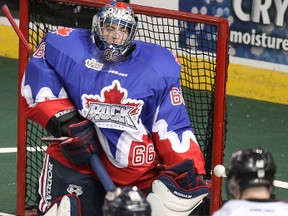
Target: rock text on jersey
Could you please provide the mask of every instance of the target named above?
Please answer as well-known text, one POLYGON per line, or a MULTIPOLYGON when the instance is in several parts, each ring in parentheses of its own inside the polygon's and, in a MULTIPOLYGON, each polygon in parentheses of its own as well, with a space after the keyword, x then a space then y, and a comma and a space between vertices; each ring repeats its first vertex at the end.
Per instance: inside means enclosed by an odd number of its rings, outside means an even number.
POLYGON ((134 131, 138 130, 138 117, 141 112, 143 104, 143 100, 135 100, 127 98, 128 93, 126 89, 122 88, 118 80, 114 80, 110 86, 104 87, 101 91, 101 95, 88 95, 86 94, 82 95, 82 103, 83 107, 82 111, 82 115, 93 122, 99 127, 105 128, 109 128, 121 130, 127 130, 134 131))

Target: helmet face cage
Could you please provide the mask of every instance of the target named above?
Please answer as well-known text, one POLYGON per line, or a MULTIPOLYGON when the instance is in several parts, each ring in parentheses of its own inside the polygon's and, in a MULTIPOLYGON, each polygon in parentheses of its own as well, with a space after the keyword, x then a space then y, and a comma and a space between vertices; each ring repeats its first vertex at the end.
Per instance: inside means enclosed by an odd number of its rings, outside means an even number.
POLYGON ((142 192, 137 189, 137 187, 125 187, 121 188, 117 188, 113 191, 107 193, 105 197, 103 208, 103 216, 116 216, 120 215, 131 216, 150 216, 151 214, 151 209, 150 205, 145 198, 142 192))
POLYGON ((121 2, 111 2, 102 8, 101 12, 97 14, 93 17, 92 28, 92 38, 96 45, 99 50, 103 52, 104 60, 109 61, 116 61, 128 51, 135 37, 137 30, 137 22, 135 18, 134 13, 130 6, 125 3, 121 2), (117 34, 118 39, 109 40, 106 38, 113 38, 117 34), (105 29, 108 34, 104 35, 105 29))
POLYGON ((230 160, 230 164, 226 171, 227 179, 227 190, 228 194, 233 196, 233 191, 237 190, 241 192, 245 189, 249 187, 256 186, 273 186, 274 177, 276 172, 276 166, 274 162, 273 158, 271 154, 265 150, 260 148, 252 149, 241 150, 233 154, 230 160))

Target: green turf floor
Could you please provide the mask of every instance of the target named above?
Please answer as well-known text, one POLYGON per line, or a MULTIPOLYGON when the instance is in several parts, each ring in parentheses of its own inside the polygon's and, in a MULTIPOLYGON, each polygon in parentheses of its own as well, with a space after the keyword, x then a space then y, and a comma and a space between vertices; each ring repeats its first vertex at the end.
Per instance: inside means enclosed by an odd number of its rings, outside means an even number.
MULTIPOLYGON (((278 168, 276 175, 276 180, 287 181, 288 183, 288 174, 286 164, 288 160, 288 144, 287 140, 288 136, 288 106, 284 105, 234 97, 228 95, 227 101, 228 121, 227 130, 228 128, 224 164, 227 165, 232 152, 236 151, 240 148, 253 147, 264 147, 270 151, 273 155, 278 168)), ((275 192, 278 198, 288 200, 288 190, 276 188, 275 192)))
MULTIPOLYGON (((232 152, 244 147, 256 147, 261 146, 266 148, 272 152, 278 166, 278 170, 276 176, 277 180, 288 181, 288 174, 286 164, 288 160, 288 105, 277 104, 230 96, 227 96, 227 110, 228 114, 227 135, 224 166, 227 164, 232 152)), ((0 90, 1 94, 0 107, 0 147, 16 147, 17 115, 17 78, 18 62, 17 60, 0 57, 0 90)), ((0 156, 0 171, 1 175, 0 180, 0 212, 15 213, 16 189, 16 153, 2 154, 0 156)), ((275 192, 278 198, 288 200, 288 190, 282 189, 276 189, 275 192)), ((223 198, 226 199, 225 192, 223 198)))

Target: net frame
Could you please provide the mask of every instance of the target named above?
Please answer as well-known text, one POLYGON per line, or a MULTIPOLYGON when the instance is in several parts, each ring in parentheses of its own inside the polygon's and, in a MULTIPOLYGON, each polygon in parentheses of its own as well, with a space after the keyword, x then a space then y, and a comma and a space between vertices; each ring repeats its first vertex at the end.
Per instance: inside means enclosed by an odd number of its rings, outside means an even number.
MULTIPOLYGON (((229 29, 228 21, 224 18, 195 14, 190 13, 151 7, 131 4, 136 14, 139 13, 150 16, 159 17, 167 16, 172 19, 179 19, 180 16, 182 21, 191 21, 216 26, 217 30, 217 45, 216 52, 217 60, 215 70, 216 75, 215 80, 213 118, 213 130, 211 131, 212 135, 211 157, 212 157, 211 169, 217 165, 223 163, 226 128, 226 116, 225 97, 227 76, 228 60, 228 47, 229 29)), ((24 100, 21 96, 20 92, 21 80, 27 64, 28 54, 24 46, 19 42, 19 59, 18 102, 18 134, 17 138, 18 142, 17 163, 17 194, 16 215, 27 215, 31 214, 26 211, 25 201, 26 193, 26 180, 27 150, 26 146, 27 142, 27 128, 34 126, 29 126, 29 122, 25 117, 23 108, 24 100)), ((211 185, 210 214, 221 206, 221 184, 222 180, 214 175, 211 175, 211 185)), ((20 1, 20 28, 22 32, 28 40, 29 18, 28 1, 20 1)), ((80 0, 76 1, 70 0, 63 0, 60 2, 69 3, 74 3, 94 7, 101 7, 107 3, 107 1, 80 0)), ((52 0, 51 2, 57 2, 56 0, 52 0)), ((35 50, 35 46, 31 48, 35 50)))

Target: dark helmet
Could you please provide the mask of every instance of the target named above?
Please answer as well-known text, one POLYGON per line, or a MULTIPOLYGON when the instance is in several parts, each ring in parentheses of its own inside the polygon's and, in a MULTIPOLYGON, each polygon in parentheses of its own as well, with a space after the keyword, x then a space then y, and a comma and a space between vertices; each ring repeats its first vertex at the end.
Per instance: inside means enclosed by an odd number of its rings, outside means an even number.
POLYGON ((151 209, 150 205, 146 200, 142 192, 137 189, 137 187, 124 187, 122 188, 117 188, 113 191, 106 194, 104 204, 102 210, 103 208, 103 216, 137 216, 150 216, 151 214, 151 209))
POLYGON ((229 194, 233 195, 232 193, 236 186, 241 192, 245 189, 252 186, 273 186, 273 183, 276 170, 276 166, 273 159, 272 155, 267 151, 261 148, 255 148, 253 149, 244 149, 236 152, 232 154, 229 165, 226 171, 227 179, 227 189, 229 194))
MULTIPOLYGON (((110 61, 116 61, 122 58, 129 51, 131 47, 137 31, 137 20, 131 7, 127 4, 123 2, 115 2, 113 1, 102 8, 100 12, 93 17, 92 26, 92 39, 99 51, 103 53, 103 60, 110 61), (115 44, 105 40, 103 33, 103 29, 104 23, 115 24, 118 28, 122 27, 124 29, 128 29, 129 34, 126 40, 121 44, 115 44)), ((123 30, 119 30, 119 32, 123 31, 123 30)))

